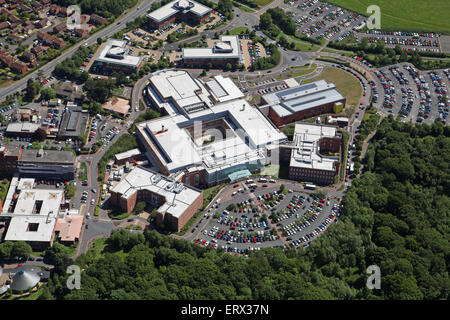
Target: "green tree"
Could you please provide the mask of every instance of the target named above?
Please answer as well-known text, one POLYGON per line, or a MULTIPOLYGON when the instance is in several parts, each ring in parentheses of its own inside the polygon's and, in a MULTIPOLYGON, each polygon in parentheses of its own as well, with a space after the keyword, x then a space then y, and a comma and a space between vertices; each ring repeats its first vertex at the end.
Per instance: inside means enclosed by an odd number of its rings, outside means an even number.
POLYGON ((134 209, 135 212, 138 213, 142 212, 145 208, 146 207, 146 203, 145 201, 141 201, 137 203, 134 209))
POLYGON ((32 252, 32 249, 30 245, 24 241, 17 241, 15 242, 14 243, 11 251, 11 255, 14 257, 20 257, 26 259, 28 259, 30 256, 32 252))
POLYGON ((50 87, 46 88, 41 91, 41 99, 45 101, 46 101, 57 98, 56 97, 56 94, 54 90, 50 87))

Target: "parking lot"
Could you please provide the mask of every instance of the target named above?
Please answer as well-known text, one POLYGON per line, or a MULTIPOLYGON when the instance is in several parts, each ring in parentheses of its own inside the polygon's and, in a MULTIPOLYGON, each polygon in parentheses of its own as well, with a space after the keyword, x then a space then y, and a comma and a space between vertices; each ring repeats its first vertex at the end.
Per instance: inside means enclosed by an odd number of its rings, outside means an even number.
POLYGON ((374 30, 369 30, 364 33, 356 33, 355 36, 357 40, 361 40, 363 38, 368 38, 369 43, 373 43, 379 41, 383 43, 388 47, 393 48, 397 45, 399 45, 406 50, 411 51, 418 51, 441 52, 440 40, 440 36, 436 34, 432 33, 417 33, 397 32, 393 32, 374 30))
POLYGON ((200 231, 194 241, 200 245, 222 248, 229 253, 246 254, 250 251, 257 250, 266 247, 283 247, 287 245, 296 246, 307 246, 311 241, 322 233, 334 220, 338 212, 339 207, 330 199, 319 199, 314 195, 300 189, 299 185, 285 184, 284 192, 280 189, 281 183, 277 180, 266 178, 254 178, 243 182, 231 184, 222 191, 219 198, 213 203, 211 207, 197 223, 191 232, 200 231), (206 219, 206 223, 202 228, 201 225, 206 219))
POLYGON ((264 46, 260 43, 254 43, 250 40, 245 38, 248 38, 248 36, 240 36, 239 42, 240 48, 243 54, 244 58, 244 64, 247 69, 252 65, 255 63, 256 59, 261 58, 263 58, 271 55, 270 51, 265 49, 264 46))
POLYGON ((383 68, 375 72, 379 86, 375 85, 373 88, 374 95, 373 102, 378 102, 379 98, 379 94, 383 95, 382 103, 387 112, 399 117, 404 121, 415 123, 415 122, 431 124, 436 120, 442 121, 449 125, 448 113, 450 106, 450 102, 447 96, 448 92, 448 81, 447 70, 440 70, 423 72, 408 64, 402 64, 383 68))
POLYGON ((290 2, 281 6, 285 12, 291 15, 297 25, 297 30, 307 36, 316 39, 337 40, 339 41, 350 35, 351 31, 358 29, 366 19, 365 17, 336 6, 316 0, 308 0, 301 3, 290 2))

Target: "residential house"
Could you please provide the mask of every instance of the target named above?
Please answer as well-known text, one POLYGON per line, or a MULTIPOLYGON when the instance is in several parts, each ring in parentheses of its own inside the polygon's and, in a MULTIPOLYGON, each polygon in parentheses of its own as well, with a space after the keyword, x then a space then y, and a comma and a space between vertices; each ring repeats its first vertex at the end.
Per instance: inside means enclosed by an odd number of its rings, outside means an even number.
POLYGON ((34 11, 37 12, 41 11, 43 8, 44 7, 43 4, 37 1, 32 1, 31 5, 32 5, 34 11))
POLYGON ((89 32, 89 30, 82 28, 76 28, 78 29, 74 29, 74 32, 76 36, 83 38, 87 36, 89 32))
POLYGON ((26 73, 29 69, 25 64, 18 62, 14 61, 11 65, 10 67, 12 72, 16 73, 17 74, 22 74, 26 73))
POLYGON ((44 53, 44 49, 40 46, 35 46, 37 47, 33 47, 31 50, 31 52, 37 56, 39 56, 43 54, 44 53))
POLYGON ((0 22, 0 30, 2 30, 8 28, 10 27, 8 26, 10 26, 8 22, 4 21, 6 22, 0 22))
POLYGON ((65 41, 61 38, 55 38, 54 40, 53 38, 52 45, 57 49, 61 49, 65 47, 66 45, 65 41))
POLYGON ((37 33, 37 39, 44 43, 48 40, 50 36, 47 32, 39 31, 37 33))
POLYGON ((56 15, 60 13, 61 7, 55 4, 52 4, 50 7, 49 13, 52 15, 56 15))
POLYGON ((61 7, 60 10, 61 11, 57 14, 62 17, 66 17, 70 15, 70 10, 66 7, 61 7))
POLYGON ((106 23, 107 21, 107 19, 100 16, 96 14, 92 14, 90 17, 89 23, 97 25, 101 25, 106 23))
POLYGON ((35 26, 38 28, 44 28, 50 25, 51 24, 48 18, 44 18, 35 23, 35 26))
POLYGON ((25 61, 30 63, 35 66, 37 63, 36 55, 31 52, 24 52, 22 55, 22 59, 25 61))
POLYGON ((59 23, 61 24, 56 25, 53 29, 52 33, 55 34, 61 33, 67 30, 67 24, 64 22, 59 23))

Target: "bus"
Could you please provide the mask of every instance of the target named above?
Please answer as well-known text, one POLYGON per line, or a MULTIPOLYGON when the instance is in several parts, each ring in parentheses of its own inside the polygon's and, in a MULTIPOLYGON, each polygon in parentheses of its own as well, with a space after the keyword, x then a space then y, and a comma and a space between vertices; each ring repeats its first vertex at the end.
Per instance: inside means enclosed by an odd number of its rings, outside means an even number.
POLYGON ((316 189, 316 185, 312 184, 305 184, 304 189, 314 190, 316 189))

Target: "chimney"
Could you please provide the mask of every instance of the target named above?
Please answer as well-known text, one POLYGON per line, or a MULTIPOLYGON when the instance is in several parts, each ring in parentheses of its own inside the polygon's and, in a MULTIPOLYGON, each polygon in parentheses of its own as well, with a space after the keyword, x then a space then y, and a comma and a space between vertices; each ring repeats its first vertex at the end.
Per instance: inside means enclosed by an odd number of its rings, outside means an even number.
POLYGON ((164 125, 162 125, 161 133, 162 132, 164 131, 164 125))

